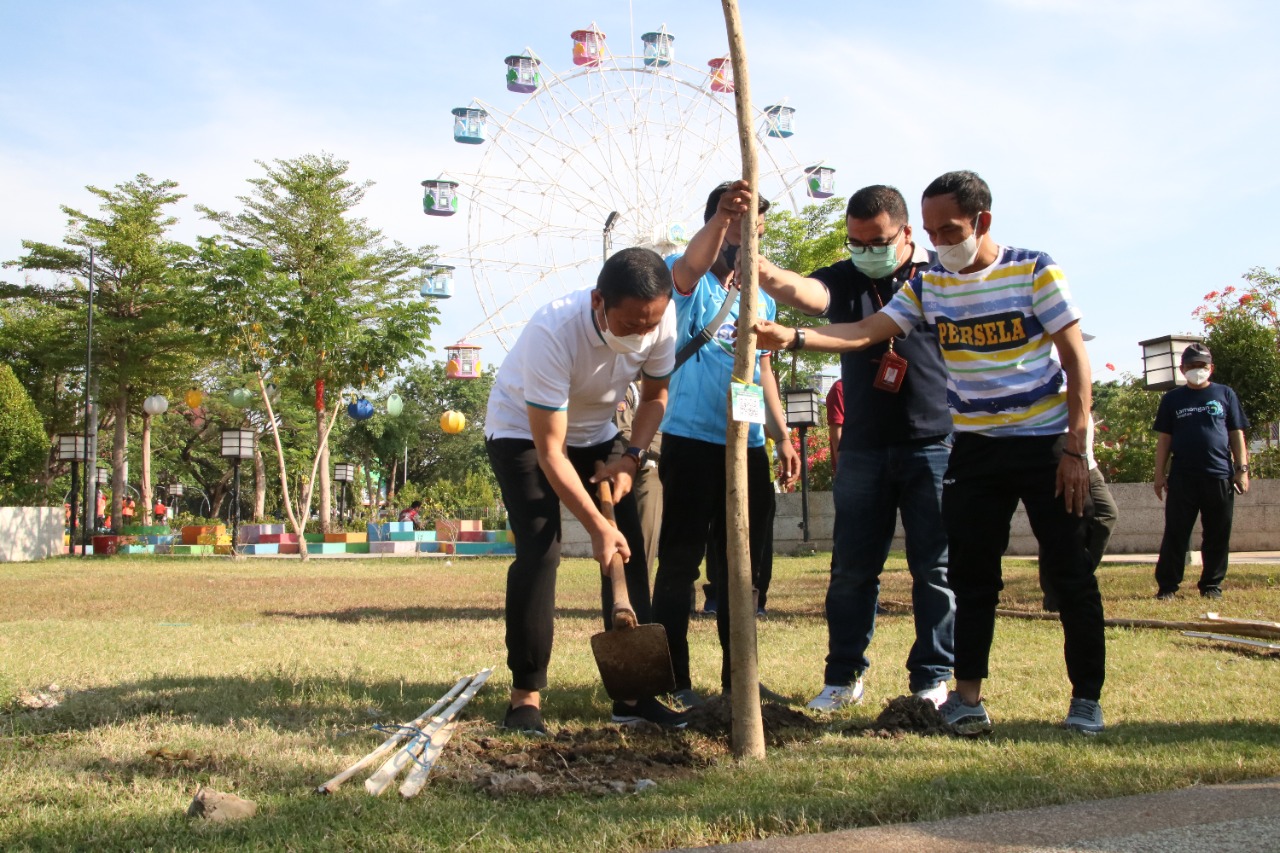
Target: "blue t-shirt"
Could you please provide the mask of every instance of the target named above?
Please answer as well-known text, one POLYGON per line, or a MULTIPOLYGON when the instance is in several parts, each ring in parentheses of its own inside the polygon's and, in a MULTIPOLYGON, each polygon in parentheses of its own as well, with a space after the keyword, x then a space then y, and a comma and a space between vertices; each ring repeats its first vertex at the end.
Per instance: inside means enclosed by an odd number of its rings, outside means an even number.
POLYGON ((1206 388, 1198 389, 1182 386, 1166 392, 1160 401, 1153 429, 1171 435, 1171 473, 1200 474, 1228 480, 1233 476, 1229 437, 1231 431, 1248 430, 1249 424, 1234 390, 1224 384, 1210 383, 1206 388))
MULTIPOLYGON (((735 333, 739 307, 736 302, 712 339, 705 344, 673 374, 670 381, 667 411, 661 426, 663 433, 722 445, 726 443, 729 388, 733 370, 735 333)), ((676 308, 677 352, 713 320, 730 293, 713 273, 708 272, 699 280, 690 294, 686 296, 674 291, 673 298, 676 308)), ((758 318, 772 320, 776 319, 776 304, 772 298, 759 291, 758 318)), ((761 424, 751 424, 748 435, 748 447, 764 446, 764 430, 761 424)), ((760 382, 760 366, 757 358, 752 382, 760 382)), ((676 254, 665 259, 670 269, 681 255, 676 254)))

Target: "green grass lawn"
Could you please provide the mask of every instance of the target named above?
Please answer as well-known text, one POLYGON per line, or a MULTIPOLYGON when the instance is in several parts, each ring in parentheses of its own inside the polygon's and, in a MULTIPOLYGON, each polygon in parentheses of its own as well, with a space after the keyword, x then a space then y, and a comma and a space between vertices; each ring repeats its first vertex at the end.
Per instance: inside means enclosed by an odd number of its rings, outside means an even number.
MULTIPOLYGON (((1090 739, 1058 729, 1069 696, 1056 621, 1000 620, 985 694, 996 732, 985 739, 852 737, 841 730, 875 718, 887 700, 906 692, 905 658, 913 633, 910 615, 894 613, 879 620, 864 704, 834 718, 828 730, 771 749, 765 762, 736 763, 719 740, 682 734, 704 765, 639 794, 493 797, 447 773, 464 739, 522 742, 483 723, 501 718, 507 691, 502 615, 505 560, 231 560, 98 558, 0 566, 0 849, 131 849, 642 850, 925 819, 1280 775, 1280 662, 1272 655, 1186 638, 1174 631, 1109 629, 1105 734, 1090 739), (412 719, 464 673, 495 666, 495 675, 464 713, 471 721, 446 750, 440 773, 416 799, 371 798, 357 779, 327 798, 311 791, 383 740, 372 725, 412 719), (243 824, 215 825, 187 819, 183 812, 199 784, 254 800, 259 814, 243 824), (60 705, 32 711, 27 701, 54 683, 60 705), (187 761, 157 760, 154 750, 187 751, 187 761)), ((758 622, 761 680, 802 704, 820 689, 826 641, 822 604, 829 556, 777 559, 767 618, 758 622)), ((599 684, 587 639, 599 630, 597 570, 585 560, 569 560, 561 567, 556 647, 543 709, 552 727, 572 732, 604 726, 610 705, 599 684)), ((1234 565, 1224 599, 1208 607, 1196 596, 1156 603, 1150 566, 1105 564, 1100 574, 1108 616, 1189 620, 1210 608, 1230 617, 1280 618, 1280 566, 1234 565)), ((719 664, 713 623, 696 619, 693 629, 695 687, 714 691, 719 664)), ((1009 561, 1004 607, 1038 609, 1034 563, 1009 561)), ((883 599, 909 603, 909 578, 897 554, 884 578, 883 599)))

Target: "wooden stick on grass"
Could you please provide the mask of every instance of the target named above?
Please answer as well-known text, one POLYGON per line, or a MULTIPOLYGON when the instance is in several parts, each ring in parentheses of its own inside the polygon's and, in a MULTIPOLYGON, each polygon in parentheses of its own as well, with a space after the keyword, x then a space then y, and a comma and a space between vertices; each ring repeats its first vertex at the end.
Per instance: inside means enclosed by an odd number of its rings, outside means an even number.
POLYGON ((323 794, 331 793, 362 769, 393 750, 398 743, 407 737, 424 722, 430 718, 461 692, 464 688, 475 676, 469 675, 463 677, 436 703, 418 717, 404 724, 378 747, 344 771, 318 787, 317 792, 323 794))
POLYGON ((434 733, 419 759, 411 769, 405 781, 399 789, 401 795, 406 798, 414 797, 423 787, 433 766, 456 729, 457 721, 452 720, 434 733))
POLYGON ((1183 631, 1184 636, 1253 647, 1257 647, 1270 650, 1280 650, 1280 643, 1273 643, 1262 640, 1245 638, 1221 634, 1190 631, 1183 631))
MULTIPOLYGON (((1276 623, 1258 622, 1247 620, 1230 620, 1216 619, 1211 621, 1217 631, 1221 633, 1270 639, 1280 639, 1280 627, 1270 627, 1276 623)), ((1103 624, 1108 627, 1144 628, 1166 629, 1184 631, 1196 631, 1206 627, 1205 622, 1176 621, 1130 618, 1106 618, 1103 624)), ((997 609, 997 616, 1043 621, 1048 620, 1059 621, 1059 614, 997 609)))
POLYGON ((403 748, 386 761, 365 783, 366 790, 374 796, 382 794, 399 773, 415 758, 414 751, 425 748, 437 731, 450 722, 453 718, 474 696, 479 689, 488 679, 492 672, 492 667, 480 671, 462 693, 438 716, 433 717, 427 725, 403 748))

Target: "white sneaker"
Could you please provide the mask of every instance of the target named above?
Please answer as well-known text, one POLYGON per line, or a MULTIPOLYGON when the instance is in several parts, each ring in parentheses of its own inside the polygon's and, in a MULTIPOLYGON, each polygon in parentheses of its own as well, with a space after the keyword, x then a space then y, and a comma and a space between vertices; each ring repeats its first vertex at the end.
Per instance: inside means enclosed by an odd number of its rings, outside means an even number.
POLYGON ((929 688, 915 692, 913 695, 918 698, 928 701, 936 707, 940 707, 946 701, 949 692, 945 681, 939 683, 929 688))
POLYGON ((831 712, 843 707, 856 704, 861 701, 864 693, 863 679, 859 677, 853 685, 825 685, 821 693, 807 704, 808 709, 823 712, 831 712))

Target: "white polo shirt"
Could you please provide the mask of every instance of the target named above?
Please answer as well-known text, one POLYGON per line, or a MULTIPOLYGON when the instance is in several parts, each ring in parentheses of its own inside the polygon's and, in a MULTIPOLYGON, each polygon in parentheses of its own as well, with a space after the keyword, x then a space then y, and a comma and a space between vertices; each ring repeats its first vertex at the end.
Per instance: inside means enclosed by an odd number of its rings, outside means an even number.
POLYGON ((619 402, 624 401, 628 386, 640 373, 659 380, 673 373, 675 359, 676 315, 674 303, 669 303, 656 330, 649 336, 647 348, 636 354, 617 355, 606 344, 592 317, 591 289, 583 289, 538 308, 500 367, 489 397, 485 419, 485 437, 532 439, 527 408, 531 407, 568 413, 567 446, 589 447, 612 439, 619 432, 613 419, 619 402))

